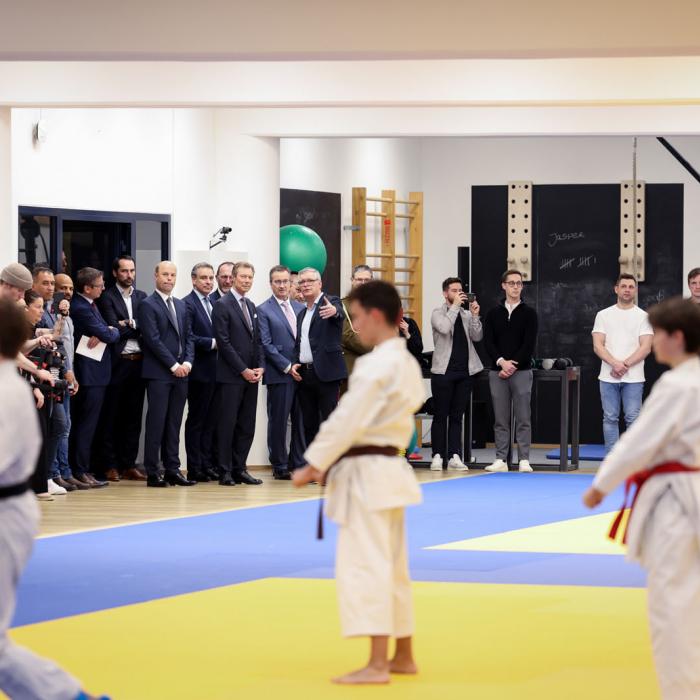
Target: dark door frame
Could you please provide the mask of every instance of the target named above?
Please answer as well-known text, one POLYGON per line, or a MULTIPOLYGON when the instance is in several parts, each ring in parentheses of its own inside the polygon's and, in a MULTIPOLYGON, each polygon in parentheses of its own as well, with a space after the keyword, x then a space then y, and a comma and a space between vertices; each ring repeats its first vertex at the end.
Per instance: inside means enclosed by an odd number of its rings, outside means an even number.
POLYGON ((136 221, 156 221, 161 223, 161 243, 162 259, 169 259, 171 247, 170 243, 171 215, 163 214, 70 209, 28 206, 18 206, 18 218, 24 216, 46 216, 51 217, 50 264, 53 269, 57 269, 60 263, 63 246, 63 225, 65 220, 74 220, 90 222, 119 223, 130 225, 131 236, 130 241, 131 255, 136 251, 136 221))

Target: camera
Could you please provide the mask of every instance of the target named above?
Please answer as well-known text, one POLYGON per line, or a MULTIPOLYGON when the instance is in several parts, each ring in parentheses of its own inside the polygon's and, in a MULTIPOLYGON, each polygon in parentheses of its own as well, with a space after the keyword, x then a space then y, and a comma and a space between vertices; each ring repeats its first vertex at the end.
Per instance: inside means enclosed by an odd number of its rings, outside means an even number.
POLYGON ((53 387, 47 382, 40 382, 36 386, 46 397, 58 402, 62 402, 69 385, 65 378, 65 367, 66 353, 63 347, 63 341, 59 339, 54 341, 54 347, 45 348, 47 347, 38 346, 31 351, 27 356, 38 368, 48 370, 52 376, 54 381, 53 387))
POLYGON ((474 293, 469 292, 465 292, 467 298, 466 299, 462 304, 462 308, 466 310, 469 310, 470 305, 476 300, 476 294, 474 293))

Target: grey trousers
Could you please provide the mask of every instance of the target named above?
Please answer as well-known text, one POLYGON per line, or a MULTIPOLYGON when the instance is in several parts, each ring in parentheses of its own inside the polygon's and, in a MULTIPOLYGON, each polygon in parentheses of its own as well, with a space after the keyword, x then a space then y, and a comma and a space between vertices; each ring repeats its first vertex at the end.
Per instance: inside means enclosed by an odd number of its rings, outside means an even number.
POLYGON ((21 496, 0 500, 0 689, 12 700, 74 700, 81 691, 80 683, 54 663, 35 654, 13 643, 7 633, 15 609, 16 589, 21 574, 30 556, 39 521, 39 510, 33 493, 26 493, 21 496))
POLYGON ((495 432, 496 458, 506 461, 512 439, 510 432, 511 406, 512 401, 514 411, 516 439, 518 446, 518 460, 528 460, 531 441, 531 394, 533 379, 532 370, 517 371, 507 379, 500 378, 498 371, 490 371, 489 376, 489 383, 495 417, 494 434, 495 432))

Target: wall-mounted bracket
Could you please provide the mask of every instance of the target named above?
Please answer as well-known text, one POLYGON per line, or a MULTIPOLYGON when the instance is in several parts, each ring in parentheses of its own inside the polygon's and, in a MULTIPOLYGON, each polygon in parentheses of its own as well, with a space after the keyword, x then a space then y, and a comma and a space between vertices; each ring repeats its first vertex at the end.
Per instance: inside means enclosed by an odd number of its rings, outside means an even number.
POLYGON ((532 263, 533 252, 532 243, 532 194, 533 186, 531 181, 510 181, 508 185, 508 240, 507 263, 508 268, 515 268, 522 272, 524 281, 531 281, 533 268, 532 263))

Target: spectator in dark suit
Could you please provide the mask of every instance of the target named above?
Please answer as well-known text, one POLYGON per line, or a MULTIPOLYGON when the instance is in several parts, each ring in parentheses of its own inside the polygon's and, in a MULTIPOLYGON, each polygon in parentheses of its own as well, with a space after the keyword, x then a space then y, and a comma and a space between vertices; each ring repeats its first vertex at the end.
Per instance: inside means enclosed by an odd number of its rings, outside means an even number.
POLYGON ((80 380, 80 390, 71 400, 72 429, 69 441, 70 451, 70 461, 75 479, 92 487, 105 486, 106 482, 96 480, 92 475, 91 461, 92 445, 104 399, 111 377, 111 354, 109 346, 119 341, 119 332, 117 328, 106 323, 95 302, 101 295, 104 289, 104 280, 102 271, 87 267, 78 271, 76 278, 77 293, 72 299, 70 313, 74 327, 74 346, 76 350, 74 365, 75 372, 80 380), (83 337, 87 338, 88 348, 95 348, 100 342, 107 343, 100 361, 80 354, 79 345, 83 337))
POLYGON ((190 480, 205 482, 219 478, 218 472, 214 470, 213 451, 213 444, 216 422, 215 397, 216 381, 217 347, 213 332, 212 317, 213 303, 210 296, 214 287, 215 276, 213 267, 208 263, 198 263, 193 268, 191 274, 193 289, 184 299, 190 314, 195 353, 195 358, 192 370, 188 379, 188 415, 185 426, 185 440, 187 456, 187 473, 190 480))
POLYGON ((348 376, 341 345, 343 324, 345 317, 340 299, 323 294, 320 272, 312 268, 306 268, 299 271, 299 285, 307 306, 301 311, 298 317, 295 353, 295 363, 291 370, 293 378, 298 382, 298 394, 307 445, 311 444, 322 422, 331 414, 338 402, 341 381, 348 376))
POLYGON ((103 466, 107 480, 117 482, 121 479, 145 481, 147 476, 135 466, 140 440, 145 389, 145 383, 142 377, 143 353, 141 346, 141 332, 136 320, 140 304, 146 297, 145 293, 134 288, 135 274, 135 260, 130 256, 124 255, 114 259, 112 271, 116 284, 105 291, 97 302, 103 316, 110 325, 118 328, 120 336, 119 341, 112 345, 112 375, 101 417, 102 451, 103 466))
POLYGON ((233 285, 233 270, 235 263, 230 261, 226 261, 219 264, 217 268, 216 277, 217 289, 212 292, 210 296, 212 303, 229 293, 233 285))
POLYGON ((226 486, 243 483, 253 485, 263 483, 260 479, 252 477, 247 470, 247 459, 254 436, 256 418, 258 387, 264 372, 264 357, 260 338, 256 306, 245 296, 253 284, 254 268, 250 263, 242 262, 236 264, 233 269, 234 287, 213 306, 212 320, 218 349, 217 366, 217 447, 220 475, 219 484, 226 486))
POLYGON ((404 314, 399 323, 399 334, 407 341, 407 349, 418 362, 422 369, 425 363, 423 356, 423 344, 421 332, 415 320, 405 315, 404 314))
POLYGON ((291 479, 290 470, 304 466, 303 454, 304 448, 301 417, 296 398, 296 385, 290 373, 294 358, 294 351, 297 332, 297 314, 303 310, 304 306, 290 298, 291 283, 289 268, 279 265, 270 270, 270 283, 273 295, 258 307, 258 317, 266 367, 263 382, 267 386, 268 444, 269 457, 275 479, 286 480, 291 479), (287 450, 287 427, 290 415, 292 419, 290 448, 287 450))
POLYGON ((147 385, 148 406, 145 429, 144 462, 148 487, 164 487, 169 485, 190 486, 196 483, 183 477, 180 471, 179 446, 180 429, 187 397, 188 379, 194 359, 194 343, 190 326, 190 319, 185 302, 172 296, 177 274, 176 266, 171 261, 162 261, 155 268, 155 292, 140 303, 137 321, 142 331, 143 375, 147 385), (163 478, 159 472, 159 452, 165 472, 163 478))

